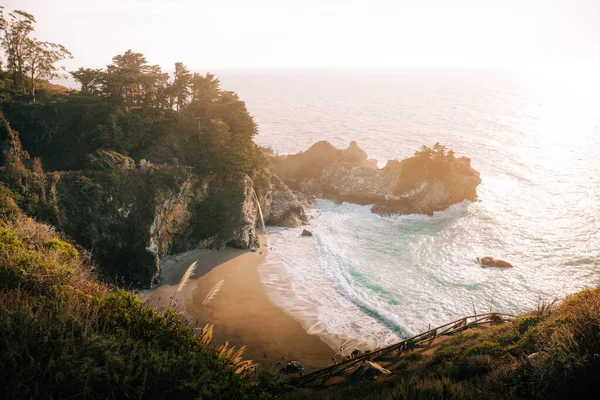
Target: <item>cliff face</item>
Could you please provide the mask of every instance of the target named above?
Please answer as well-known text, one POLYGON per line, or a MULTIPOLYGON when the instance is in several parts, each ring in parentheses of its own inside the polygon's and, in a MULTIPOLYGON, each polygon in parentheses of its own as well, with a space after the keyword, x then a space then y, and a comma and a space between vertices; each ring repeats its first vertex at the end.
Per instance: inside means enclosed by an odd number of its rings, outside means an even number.
POLYGON ((271 184, 268 197, 263 208, 264 216, 267 225, 289 227, 296 227, 301 225, 307 223, 307 216, 305 212, 304 205, 282 180, 276 176, 272 176, 271 180, 271 184))
POLYGON ((466 157, 456 158, 442 147, 430 154, 423 153, 402 161, 391 160, 384 168, 378 169, 375 161, 367 158, 367 154, 353 141, 345 151, 338 149, 326 142, 319 142, 305 152, 283 157, 275 158, 274 163, 276 173, 290 186, 306 195, 313 195, 339 202, 348 202, 360 204, 374 204, 373 211, 382 214, 410 214, 415 213, 428 214, 445 209, 451 205, 466 200, 473 200, 477 198, 476 189, 481 181, 479 173, 470 166, 470 159, 466 157))
MULTIPOLYGON (((50 190, 56 194, 54 202, 58 214, 59 228, 87 248, 91 249, 101 268, 101 273, 109 280, 118 277, 137 286, 146 286, 156 281, 160 270, 160 259, 166 255, 201 248, 223 248, 227 246, 248 249, 259 243, 255 228, 261 224, 253 180, 246 174, 198 177, 187 167, 145 167, 61 173, 57 183, 50 190)), ((260 197, 261 207, 266 210, 265 219, 271 225, 296 226, 306 221, 304 209, 298 199, 279 179, 272 177, 272 181, 264 188, 260 197)))

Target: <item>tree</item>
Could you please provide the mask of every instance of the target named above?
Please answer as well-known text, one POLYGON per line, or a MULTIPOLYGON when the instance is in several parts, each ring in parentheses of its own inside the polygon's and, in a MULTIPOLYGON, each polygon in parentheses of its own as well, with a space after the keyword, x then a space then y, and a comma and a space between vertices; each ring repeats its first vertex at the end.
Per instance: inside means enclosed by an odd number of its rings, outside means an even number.
POLYGON ((174 80, 172 86, 172 92, 176 101, 176 107, 177 111, 181 110, 187 103, 190 93, 190 87, 192 80, 192 75, 185 65, 180 62, 176 62, 175 67, 174 80))
POLYGON ((258 133, 257 126, 252 117, 248 112, 245 103, 241 101, 236 93, 231 91, 221 91, 216 102, 211 108, 211 118, 220 119, 228 124, 232 134, 239 135, 249 140, 258 133))
POLYGON ((71 53, 62 45, 30 38, 30 34, 34 31, 35 18, 30 14, 19 10, 9 13, 9 21, 5 20, 0 11, 0 28, 3 32, 2 45, 6 55, 8 71, 11 75, 16 90, 26 91, 28 86, 33 100, 35 103, 35 83, 41 79, 52 79, 59 76, 59 68, 54 64, 66 58, 72 58, 71 53))
POLYGON ((207 73, 205 77, 198 73, 194 73, 191 80, 191 101, 187 109, 188 114, 197 119, 209 119, 210 117, 208 110, 213 103, 216 102, 219 97, 220 89, 220 84, 219 80, 215 78, 214 74, 207 73))
POLYGON ((148 67, 146 57, 142 54, 127 50, 124 54, 113 57, 113 63, 107 66, 106 71, 106 82, 105 89, 108 95, 112 96, 125 106, 126 111, 133 106, 138 105, 144 99, 143 84, 143 78, 148 67))
POLYGON ((113 57, 113 63, 107 66, 104 76, 104 91, 108 96, 113 98, 123 105, 126 111, 133 107, 155 107, 162 108, 165 104, 167 95, 166 91, 168 82, 168 74, 162 72, 162 69, 157 65, 148 65, 144 55, 129 50, 123 54, 113 57))
POLYGON ((2 45, 6 56, 7 68, 13 80, 16 90, 25 90, 26 65, 27 43, 30 33, 34 30, 35 18, 30 14, 20 10, 16 10, 8 14, 9 19, 6 21, 2 15, 1 27, 3 32, 2 45))
POLYGON ((147 107, 152 107, 163 108, 165 104, 166 89, 168 85, 168 80, 169 76, 168 73, 163 73, 161 67, 157 65, 153 65, 151 66, 147 66, 141 79, 142 85, 142 89, 144 93, 144 105, 147 107))
POLYGON ((43 42, 36 39, 31 39, 27 38, 25 41, 24 62, 25 70, 30 80, 30 92, 34 103, 35 101, 35 86, 36 82, 43 79, 50 80, 61 76, 59 71, 65 68, 55 66, 57 62, 67 58, 72 58, 71 53, 62 45, 49 42, 43 42))
POLYGON ((70 73, 76 81, 80 84, 82 92, 88 94, 96 94, 100 92, 103 84, 104 78, 104 73, 102 69, 98 69, 84 68, 82 67, 75 71, 71 71, 70 73))
POLYGON ((4 31, 6 27, 7 21, 5 20, 3 10, 4 12, 4 6, 1 6, 0 4, 0 31, 4 31))

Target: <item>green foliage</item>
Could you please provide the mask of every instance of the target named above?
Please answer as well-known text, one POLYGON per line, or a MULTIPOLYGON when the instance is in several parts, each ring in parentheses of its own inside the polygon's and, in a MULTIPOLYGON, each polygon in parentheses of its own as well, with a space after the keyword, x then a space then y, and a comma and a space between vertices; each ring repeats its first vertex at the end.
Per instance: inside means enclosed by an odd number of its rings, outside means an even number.
MULTIPOLYGON (((72 260, 63 260, 62 252, 51 250, 37 249, 31 244, 36 242, 30 233, 21 238, 13 226, 0 227, 0 245, 1 249, 0 256, 0 289, 4 290, 17 288, 34 293, 44 293, 53 289, 53 285, 65 284, 75 269, 75 265, 72 260)), ((18 222, 30 227, 34 223, 22 220, 18 222)))
POLYGON ((443 179, 446 175, 452 172, 455 158, 454 151, 446 149, 448 148, 440 143, 436 143, 431 147, 423 145, 420 150, 415 152, 414 156, 403 160, 399 166, 395 165, 390 168, 400 168, 400 175, 394 191, 399 194, 418 188, 423 182, 429 180, 443 179))
POLYGON ((0 216, 8 219, 12 219, 21 213, 21 211, 15 201, 16 195, 9 189, 5 185, 0 183, 0 216))
POLYGON ((0 247, 5 251, 11 251, 20 247, 22 244, 18 237, 18 235, 13 231, 9 229, 4 227, 0 227, 0 247))
POLYGON ((61 240, 57 238, 54 238, 49 241, 47 245, 52 249, 57 252, 59 258, 66 261, 71 260, 77 259, 79 255, 78 251, 71 244, 61 240))
POLYGON ((149 286, 155 273, 155 256, 147 250, 150 239, 150 227, 154 221, 155 211, 155 198, 158 193, 177 193, 180 187, 189 176, 189 170, 177 167, 152 167, 148 169, 110 169, 102 171, 95 171, 64 173, 58 183, 57 190, 59 198, 61 229, 73 238, 84 247, 93 250, 94 257, 101 266, 101 276, 106 281, 135 286, 149 286))
POLYGON ((503 354, 504 349, 501 345, 496 342, 488 341, 484 341, 478 343, 470 348, 466 351, 464 353, 465 356, 469 356, 478 354, 489 355, 493 355, 495 356, 503 354))
POLYGON ((90 169, 102 170, 107 169, 118 168, 127 169, 135 167, 135 161, 129 157, 123 155, 119 153, 114 151, 96 150, 95 152, 88 155, 88 164, 90 169))
POLYGON ((517 323, 518 325, 518 329, 519 333, 523 334, 528 331, 531 327, 535 326, 538 322, 538 318, 535 316, 526 316, 524 317, 519 319, 517 323))
POLYGON ((192 228, 191 240, 199 240, 213 239, 217 247, 224 247, 227 243, 232 231, 239 228, 240 215, 243 211, 241 205, 245 197, 244 176, 231 176, 223 185, 223 189, 212 194, 205 200, 199 203, 194 208, 191 222, 192 228))

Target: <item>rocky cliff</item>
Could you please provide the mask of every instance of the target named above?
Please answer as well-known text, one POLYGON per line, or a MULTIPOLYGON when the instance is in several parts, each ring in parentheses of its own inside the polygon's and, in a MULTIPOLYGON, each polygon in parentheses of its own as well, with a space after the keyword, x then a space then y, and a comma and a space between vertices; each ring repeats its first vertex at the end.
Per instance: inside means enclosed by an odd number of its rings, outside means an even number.
POLYGON ((129 168, 113 168, 97 171, 62 172, 51 189, 56 194, 55 205, 58 215, 58 227, 86 247, 91 249, 101 268, 102 275, 109 279, 116 277, 138 286, 146 286, 157 279, 160 268, 160 259, 166 255, 201 248, 223 248, 227 246, 248 249, 258 244, 256 227, 261 225, 257 199, 259 199, 268 225, 297 226, 307 221, 302 204, 282 181, 273 176, 255 193, 255 183, 251 177, 245 174, 222 176, 209 175, 202 177, 195 175, 190 168, 152 165, 129 168))
POLYGON ((381 214, 428 214, 445 209, 451 205, 466 200, 473 200, 477 198, 476 189, 481 181, 478 172, 471 167, 469 158, 465 157, 455 158, 453 152, 438 144, 431 148, 425 147, 413 157, 401 161, 390 160, 384 168, 378 168, 375 160, 368 159, 367 154, 353 141, 347 149, 341 150, 324 141, 317 143, 304 152, 288 156, 276 157, 273 161, 275 172, 288 185, 306 196, 311 195, 335 201, 374 205, 372 211, 381 214))

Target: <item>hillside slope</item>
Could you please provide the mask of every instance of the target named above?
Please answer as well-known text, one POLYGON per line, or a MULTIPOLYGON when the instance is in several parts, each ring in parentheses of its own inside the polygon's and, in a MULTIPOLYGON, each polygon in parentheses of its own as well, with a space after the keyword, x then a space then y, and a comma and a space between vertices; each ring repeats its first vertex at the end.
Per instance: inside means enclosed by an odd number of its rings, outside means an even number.
POLYGON ((221 355, 210 345, 208 336, 186 321, 172 309, 161 312, 148 307, 131 292, 111 288, 96 281, 88 254, 83 254, 55 233, 54 229, 24 216, 3 190, 0 196, 3 217, 0 223, 0 397, 7 399, 57 399, 70 398, 97 399, 150 398, 154 399, 181 398, 270 398, 265 385, 279 386, 271 375, 253 373, 232 357, 221 355))
POLYGON ((414 351, 386 365, 393 373, 388 377, 373 381, 357 380, 349 383, 345 380, 339 380, 344 384, 327 386, 311 390, 301 389, 290 394, 287 398, 294 399, 528 399, 544 399, 597 398, 600 385, 600 287, 584 290, 569 296, 560 304, 540 303, 536 310, 519 316, 514 320, 483 330, 469 330, 444 341, 431 353, 414 351))

